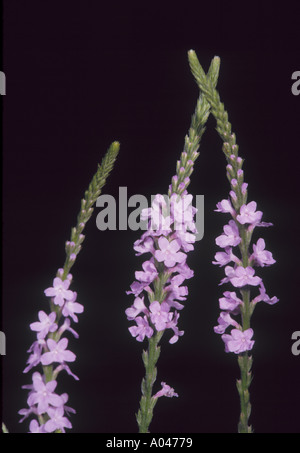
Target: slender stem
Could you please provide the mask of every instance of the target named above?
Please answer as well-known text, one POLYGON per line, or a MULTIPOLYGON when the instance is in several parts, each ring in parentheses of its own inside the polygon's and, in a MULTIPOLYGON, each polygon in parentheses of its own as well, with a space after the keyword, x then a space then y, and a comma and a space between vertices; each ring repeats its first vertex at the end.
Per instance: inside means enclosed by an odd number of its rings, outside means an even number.
MULTIPOLYGON (((240 419, 238 425, 238 433, 253 433, 252 428, 248 423, 251 412, 250 394, 249 389, 252 379, 251 369, 252 363, 252 358, 249 356, 247 351, 239 355, 238 360, 241 375, 241 379, 237 381, 237 387, 240 398, 240 406, 241 410, 240 415, 240 419)), ((241 309, 242 323, 242 327, 244 331, 250 328, 251 313, 250 306, 250 291, 246 286, 241 292, 243 300, 243 305, 241 309)), ((240 248, 243 266, 246 267, 249 265, 249 256, 248 251, 250 239, 247 235, 246 230, 244 226, 240 226, 240 231, 241 239, 240 248)))
POLYGON ((148 433, 149 426, 152 420, 153 416, 153 410, 156 403, 157 399, 152 397, 152 392, 153 384, 155 383, 157 374, 156 364, 158 360, 160 353, 160 348, 158 345, 161 338, 163 334, 163 331, 157 332, 155 336, 151 337, 148 341, 148 351, 143 351, 143 359, 145 367, 145 377, 142 382, 142 395, 140 403, 140 407, 139 411, 137 415, 137 421, 139 428, 139 433, 148 433))
POLYGON ((252 433, 252 427, 248 425, 248 421, 250 416, 251 410, 250 398, 249 387, 251 383, 252 378, 251 371, 252 361, 252 357, 247 354, 249 353, 245 352, 238 356, 238 361, 241 373, 241 379, 237 381, 237 388, 239 393, 241 409, 240 418, 238 426, 238 433, 252 433))

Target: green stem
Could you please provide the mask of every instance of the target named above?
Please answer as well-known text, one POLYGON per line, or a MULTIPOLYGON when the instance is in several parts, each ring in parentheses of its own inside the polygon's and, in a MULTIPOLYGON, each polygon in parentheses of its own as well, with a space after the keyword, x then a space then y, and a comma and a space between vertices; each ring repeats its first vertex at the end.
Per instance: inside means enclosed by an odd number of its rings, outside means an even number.
POLYGON ((251 383, 252 378, 251 371, 252 361, 252 357, 247 354, 249 353, 245 352, 238 356, 238 363, 240 368, 241 374, 241 379, 237 381, 237 388, 239 393, 241 409, 240 418, 238 426, 238 433, 252 433, 252 427, 248 425, 248 421, 251 413, 251 409, 249 388, 251 383))
POLYGON ((136 417, 139 428, 139 433, 148 433, 149 426, 152 420, 153 416, 153 410, 156 403, 157 399, 152 397, 152 392, 153 386, 156 380, 157 373, 156 364, 158 360, 160 353, 160 348, 158 345, 161 338, 163 334, 163 331, 157 332, 155 336, 151 337, 148 341, 148 351, 143 351, 143 360, 145 367, 145 377, 142 382, 142 396, 140 402, 140 408, 136 417))

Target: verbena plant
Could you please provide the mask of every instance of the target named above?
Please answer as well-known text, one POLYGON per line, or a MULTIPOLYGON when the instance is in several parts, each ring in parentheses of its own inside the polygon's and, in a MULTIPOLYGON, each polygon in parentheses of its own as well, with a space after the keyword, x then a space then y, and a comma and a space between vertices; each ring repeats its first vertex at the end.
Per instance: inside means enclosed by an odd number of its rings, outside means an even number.
MULTIPOLYGON (((272 305, 279 301, 276 297, 269 297, 261 277, 256 274, 256 268, 272 265, 275 261, 271 252, 265 249, 265 240, 260 237, 252 243, 253 234, 257 227, 268 227, 273 224, 262 221, 262 211, 257 210, 257 202, 248 200, 248 185, 244 179, 243 163, 229 119, 216 87, 219 74, 220 60, 217 56, 213 59, 206 75, 194 51, 188 53, 191 70, 200 89, 200 93, 180 158, 177 162, 176 171, 168 187, 168 196, 156 194, 150 208, 142 210, 140 219, 147 223, 147 229, 133 245, 136 255, 147 255, 141 270, 135 271, 135 279, 127 292, 134 300, 126 310, 130 333, 138 342, 146 342, 147 346, 142 355, 146 375, 142 380, 140 406, 136 415, 139 433, 148 433, 155 405, 161 396, 178 397, 174 389, 163 381, 160 389, 154 389, 157 375, 157 363, 161 352, 160 341, 165 332, 173 346, 184 333, 179 324, 180 313, 188 296, 188 287, 183 283, 194 275, 187 263, 187 256, 194 248, 197 230, 194 218, 197 210, 192 204, 193 196, 187 192, 207 120, 211 111, 216 121, 216 129, 223 143, 223 150, 226 160, 226 173, 230 186, 229 196, 218 203, 216 210, 231 217, 216 240, 216 245, 222 249, 216 252, 213 263, 224 268, 226 274, 219 285, 228 285, 219 300, 220 316, 214 330, 223 340, 226 352, 236 354, 240 372, 237 384, 241 409, 237 432, 250 433, 254 431, 249 422, 251 410, 249 387, 252 379, 252 350, 254 343, 254 333, 251 324, 251 318, 257 303, 262 301, 272 305)), ((59 395, 55 391, 59 375, 63 370, 76 379, 69 366, 76 359, 76 355, 68 349, 67 331, 78 337, 71 324, 78 322, 78 316, 85 308, 77 300, 77 293, 70 289, 72 278, 70 271, 76 260, 84 239, 83 230, 93 211, 93 206, 99 196, 119 152, 119 142, 114 142, 110 147, 82 199, 76 227, 72 228, 70 240, 66 242, 66 259, 63 267, 58 270, 52 284, 44 292, 49 301, 49 308, 39 311, 38 320, 30 324, 31 331, 36 332, 36 338, 29 349, 29 356, 24 373, 32 372, 32 382, 23 387, 29 390, 28 407, 19 411, 23 419, 30 417, 29 431, 36 433, 64 432, 72 427, 69 414, 76 411, 67 405, 69 395, 65 393, 59 395)), ((2 432, 9 432, 4 424, 2 432)))

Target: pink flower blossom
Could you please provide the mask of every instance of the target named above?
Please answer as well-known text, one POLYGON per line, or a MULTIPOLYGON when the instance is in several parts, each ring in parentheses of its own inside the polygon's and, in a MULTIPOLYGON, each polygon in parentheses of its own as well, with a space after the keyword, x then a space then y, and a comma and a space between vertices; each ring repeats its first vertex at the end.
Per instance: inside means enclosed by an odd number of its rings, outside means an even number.
POLYGON ((149 231, 146 231, 142 236, 142 237, 134 242, 134 246, 133 247, 136 252, 136 256, 139 256, 145 253, 149 252, 154 253, 154 243, 153 238, 149 235, 149 231))
POLYGON ((41 377, 40 373, 34 373, 32 378, 33 382, 33 390, 30 394, 27 400, 28 405, 31 406, 37 404, 37 413, 42 414, 48 411, 49 405, 57 407, 62 406, 63 402, 62 398, 58 395, 54 393, 54 391, 58 383, 54 380, 44 383, 41 377))
POLYGON ((152 202, 151 208, 143 209, 141 213, 141 220, 149 219, 149 230, 162 232, 165 234, 172 232, 170 227, 173 222, 168 214, 169 214, 169 208, 163 195, 157 194, 152 202))
POLYGON ((131 284, 130 289, 132 290, 126 292, 127 295, 132 294, 134 294, 136 297, 140 295, 140 294, 144 289, 148 287, 148 283, 142 282, 144 283, 142 283, 135 281, 131 284))
POLYGON ((76 300, 77 296, 77 292, 73 292, 73 297, 71 300, 67 300, 64 305, 62 310, 62 314, 66 317, 70 316, 74 322, 78 323, 78 318, 75 313, 81 313, 85 310, 84 309, 83 305, 78 303, 76 300))
POLYGON ((166 324, 167 326, 168 321, 170 321, 173 315, 172 313, 169 313, 170 307, 168 303, 166 302, 162 302, 161 304, 157 301, 153 301, 150 305, 149 310, 150 308, 150 318, 152 323, 154 324, 157 331, 161 331, 166 329, 166 324))
POLYGON ((60 306, 60 307, 64 304, 65 300, 72 300, 74 296, 73 295, 73 291, 72 291, 68 289, 70 285, 70 281, 68 278, 62 282, 61 278, 57 277, 53 279, 53 287, 51 287, 47 288, 44 292, 47 297, 52 297, 55 304, 60 306))
POLYGON ((40 321, 39 322, 35 322, 30 324, 30 328, 32 331, 36 331, 38 332, 37 337, 39 339, 44 339, 48 333, 49 332, 53 332, 57 330, 58 325, 54 322, 56 318, 56 313, 52 311, 49 315, 49 316, 43 311, 39 311, 38 316, 40 321))
POLYGON ((244 304, 242 300, 238 298, 235 292, 234 292, 227 291, 223 293, 224 297, 219 299, 219 305, 221 310, 225 310, 233 312, 241 305, 244 304))
POLYGON ((140 298, 141 297, 136 297, 138 298, 135 298, 133 305, 127 309, 125 311, 128 320, 132 320, 135 318, 142 312, 145 314, 148 314, 148 311, 144 303, 144 297, 140 298))
POLYGON ((221 312, 219 317, 218 320, 218 325, 214 327, 214 332, 218 334, 220 334, 224 333, 228 326, 229 327, 231 325, 237 328, 240 327, 238 323, 232 318, 228 312, 221 312))
POLYGON ((173 388, 172 388, 164 382, 161 382, 162 388, 161 390, 156 393, 153 397, 154 398, 158 398, 162 396, 171 397, 178 397, 178 394, 176 393, 175 392, 173 388))
POLYGON ((177 263, 183 263, 186 258, 186 254, 179 251, 180 245, 176 239, 170 241, 164 237, 160 237, 158 240, 159 249, 155 251, 155 258, 160 262, 164 262, 166 267, 173 267, 177 263))
POLYGON ((184 231, 188 230, 195 231, 195 226, 193 220, 194 215, 198 210, 192 206, 192 201, 193 197, 191 194, 185 195, 171 194, 171 215, 174 220, 176 224, 175 229, 178 230, 184 230, 184 231))
POLYGON ((274 295, 271 299, 266 293, 266 290, 264 285, 262 281, 260 284, 260 289, 259 287, 260 294, 257 296, 252 300, 252 304, 254 305, 258 302, 262 301, 270 305, 273 305, 279 301, 279 299, 275 296, 274 295))
POLYGON ((136 337, 137 341, 141 342, 144 340, 145 336, 149 338, 153 335, 153 330, 149 325, 147 317, 145 316, 143 317, 139 316, 135 318, 136 326, 132 326, 128 328, 130 332, 133 337, 136 337))
POLYGON ((215 261, 212 262, 213 264, 218 265, 221 267, 227 264, 232 261, 233 261, 238 264, 242 263, 241 262, 232 252, 232 248, 230 247, 226 247, 225 250, 225 252, 217 252, 215 255, 215 261))
POLYGON ((166 328, 170 328, 172 329, 174 334, 169 341, 170 344, 173 344, 177 342, 179 337, 180 335, 181 337, 184 333, 184 331, 180 331, 178 328, 177 324, 179 316, 180 316, 178 312, 176 311, 175 310, 173 318, 166 324, 166 328))
POLYGON ((54 362, 58 362, 60 363, 65 361, 70 362, 75 362, 76 356, 72 351, 66 350, 68 343, 68 338, 63 338, 57 343, 52 339, 47 339, 47 346, 49 351, 44 353, 41 358, 42 365, 48 365, 54 362))
POLYGON ((240 209, 240 214, 237 215, 237 219, 240 224, 254 224, 259 223, 262 217, 262 212, 260 211, 256 211, 256 209, 257 205, 255 201, 250 202, 250 203, 242 205, 240 209))
POLYGON ((252 349, 255 341, 251 340, 254 331, 250 328, 244 331, 236 329, 232 329, 231 334, 222 334, 222 338, 225 344, 225 352, 235 352, 233 353, 238 354, 252 349))
POLYGON ((234 217, 236 213, 230 201, 231 200, 225 200, 225 199, 220 202, 217 203, 217 209, 215 210, 216 212, 229 213, 234 217))
POLYGON ((253 244, 253 253, 249 259, 253 259, 255 264, 262 267, 266 266, 270 266, 276 262, 273 258, 272 253, 266 250, 265 249, 265 241, 262 238, 258 239, 257 244, 253 244))
POLYGON ((254 276, 255 272, 253 268, 250 265, 245 268, 241 266, 238 266, 234 271, 233 273, 230 273, 231 277, 230 278, 232 285, 239 288, 247 285, 256 286, 260 285, 261 279, 261 278, 257 276, 254 276))
POLYGON ((64 416, 64 409, 62 406, 55 408, 49 408, 48 413, 50 417, 50 419, 45 423, 44 427, 45 431, 49 433, 53 432, 57 430, 61 430, 64 434, 65 430, 64 428, 68 428, 71 429, 72 425, 70 421, 64 416))
POLYGON ((135 278, 141 282, 149 284, 155 279, 158 274, 158 273, 155 266, 153 262, 149 260, 150 261, 145 261, 142 265, 143 271, 136 271, 135 274, 135 278))
POLYGON ((241 241, 238 228, 234 220, 230 220, 228 225, 225 225, 223 229, 224 230, 224 234, 216 238, 216 244, 220 247, 237 246, 241 241))
POLYGON ((46 433, 45 428, 44 430, 44 425, 41 425, 41 427, 36 419, 32 419, 29 426, 30 433, 46 433))
POLYGON ((27 367, 25 368, 23 372, 26 373, 32 368, 39 364, 41 359, 43 344, 46 341, 40 340, 36 340, 31 346, 27 352, 31 353, 26 363, 27 363, 27 367))

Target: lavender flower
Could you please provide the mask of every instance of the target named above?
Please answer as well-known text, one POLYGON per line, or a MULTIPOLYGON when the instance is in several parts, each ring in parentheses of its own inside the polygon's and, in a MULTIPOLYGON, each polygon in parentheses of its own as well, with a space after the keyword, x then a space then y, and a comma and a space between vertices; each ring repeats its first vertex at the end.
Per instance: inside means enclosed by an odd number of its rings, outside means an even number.
POLYGON ((73 296, 73 292, 72 291, 68 289, 70 285, 70 279, 67 278, 67 279, 63 281, 60 277, 55 277, 53 283, 53 287, 49 287, 44 291, 46 296, 51 297, 53 297, 53 302, 57 305, 62 306, 66 300, 68 301, 72 300, 73 296))
POLYGON ((29 406, 37 405, 37 413, 40 415, 48 411, 49 407, 53 406, 58 407, 63 405, 63 401, 61 397, 53 392, 57 385, 57 381, 53 380, 46 383, 44 383, 43 379, 39 372, 33 373, 32 380, 33 380, 32 391, 29 396, 27 401, 29 406))
POLYGON ((250 328, 243 331, 236 329, 232 329, 230 335, 226 334, 222 334, 222 338, 225 344, 225 352, 233 352, 236 354, 241 354, 241 353, 252 349, 254 343, 251 339, 253 335, 253 330, 250 328))
POLYGON ((39 311, 38 316, 40 321, 30 324, 30 329, 38 332, 37 336, 37 340, 44 339, 49 332, 53 332, 58 329, 56 328, 58 327, 56 323, 55 324, 56 314, 55 312, 50 312, 49 316, 43 311, 39 311))
POLYGON ((171 397, 178 397, 178 394, 176 393, 175 392, 173 388, 172 388, 164 382, 161 382, 162 388, 161 390, 156 393, 153 397, 153 398, 157 398, 156 399, 162 396, 171 397))
POLYGON ((42 365, 48 365, 57 362, 61 363, 66 362, 71 362, 75 361, 76 357, 74 353, 66 349, 68 342, 67 338, 63 338, 57 342, 53 339, 49 338, 46 343, 47 344, 48 352, 45 352, 41 357, 41 361, 42 365))
POLYGON ((144 317, 139 316, 135 318, 136 324, 136 326, 132 326, 128 329, 133 337, 136 337, 137 341, 143 342, 141 341, 143 341, 145 337, 150 338, 153 334, 153 329, 149 325, 148 319, 145 315, 144 317))

